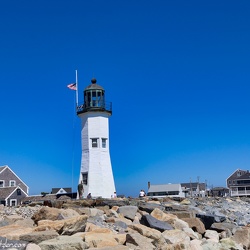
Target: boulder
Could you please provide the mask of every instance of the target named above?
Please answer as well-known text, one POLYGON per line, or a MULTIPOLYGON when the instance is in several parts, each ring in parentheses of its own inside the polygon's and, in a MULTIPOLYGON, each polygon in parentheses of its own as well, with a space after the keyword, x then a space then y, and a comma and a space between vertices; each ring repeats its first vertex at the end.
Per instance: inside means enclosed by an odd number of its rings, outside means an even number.
POLYGON ((173 228, 170 224, 164 221, 157 220, 157 219, 150 215, 143 215, 142 217, 141 224, 142 224, 151 228, 153 228, 159 230, 161 232, 165 231, 166 230, 172 230, 173 228))
POLYGON ((37 244, 41 243, 43 241, 55 238, 59 236, 59 234, 54 230, 45 230, 47 231, 42 231, 32 232, 28 234, 25 234, 20 236, 20 240, 26 241, 27 242, 31 242, 37 244))
POLYGON ((146 237, 145 237, 138 233, 128 233, 126 236, 126 246, 128 246, 130 250, 131 249, 141 249, 154 250, 156 249, 154 245, 152 244, 152 240, 150 240, 146 237))
POLYGON ((67 250, 71 249, 78 250, 87 249, 88 247, 86 243, 84 242, 83 241, 81 237, 69 236, 58 236, 57 238, 44 241, 38 244, 38 245, 41 249, 42 250, 52 250, 50 249, 59 250, 67 250))
POLYGON ((28 234, 34 231, 34 229, 33 227, 16 225, 17 224, 11 224, 6 226, 0 227, 0 235, 3 237, 5 237, 10 240, 19 240, 21 235, 28 234))
POLYGON ((188 223, 189 227, 193 229, 195 231, 202 235, 203 234, 205 233, 205 229, 206 230, 204 225, 202 221, 198 218, 183 218, 184 221, 188 223))
POLYGON ((123 214, 124 217, 131 220, 134 220, 135 216, 137 212, 138 208, 137 206, 121 206, 120 208, 119 206, 118 213, 123 214))
POLYGON ((196 214, 196 217, 200 219, 203 223, 205 227, 205 229, 210 229, 211 225, 215 222, 216 222, 214 216, 210 215, 202 214, 196 214))
POLYGON ((161 236, 161 232, 155 229, 151 228, 148 227, 140 224, 135 224, 133 225, 129 225, 129 229, 130 228, 136 231, 142 235, 151 239, 155 240, 159 240, 161 236))
POLYGON ((217 231, 211 230, 206 230, 204 237, 207 239, 209 239, 215 242, 219 242, 219 235, 217 231))
POLYGON ((250 249, 250 228, 248 227, 243 227, 236 229, 236 230, 233 236, 232 237, 233 241, 234 241, 239 244, 242 244, 245 249, 250 249))
POLYGON ((174 244, 179 243, 188 242, 189 245, 190 241, 190 237, 184 232, 180 230, 176 229, 172 230, 167 230, 162 233, 162 234, 164 238, 168 244, 174 244))
POLYGON ((60 212, 60 209, 48 207, 42 207, 40 210, 33 214, 33 216, 31 217, 37 225, 38 221, 43 220, 57 220, 59 216, 60 212))
MULTIPOLYGON (((94 230, 95 231, 87 232, 85 235, 85 242, 91 247, 99 248, 104 247, 115 246, 119 244, 117 239, 116 238, 117 235, 109 232, 102 232, 104 231, 99 232, 94 230)), ((124 234, 124 244, 126 237, 124 234)))

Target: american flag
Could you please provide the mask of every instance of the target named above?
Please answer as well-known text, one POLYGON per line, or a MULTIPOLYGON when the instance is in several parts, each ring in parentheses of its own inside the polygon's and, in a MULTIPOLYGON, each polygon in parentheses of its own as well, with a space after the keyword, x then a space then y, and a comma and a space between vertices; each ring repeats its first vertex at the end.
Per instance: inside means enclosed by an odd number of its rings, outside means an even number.
POLYGON ((77 90, 77 88, 76 83, 70 83, 72 84, 68 84, 67 87, 72 90, 77 90))

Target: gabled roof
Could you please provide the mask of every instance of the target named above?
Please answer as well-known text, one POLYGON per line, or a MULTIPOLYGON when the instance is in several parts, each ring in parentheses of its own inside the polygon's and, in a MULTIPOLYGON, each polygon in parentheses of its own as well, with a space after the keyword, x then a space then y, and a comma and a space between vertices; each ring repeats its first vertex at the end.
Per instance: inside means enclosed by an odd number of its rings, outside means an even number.
POLYGON ((181 185, 179 184, 164 184, 160 185, 150 185, 149 190, 148 188, 148 193, 151 192, 159 192, 174 191, 179 191, 181 187, 181 185))
MULTIPOLYGON (((61 190, 66 192, 64 193, 71 193, 72 192, 72 188, 52 188, 51 194, 56 194, 61 190)), ((59 192, 62 193, 64 192, 59 192)))
POLYGON ((0 199, 5 199, 18 187, 6 187, 4 188, 0 188, 0 199))
POLYGON ((237 180, 249 180, 250 178, 250 173, 248 170, 247 172, 240 176, 235 178, 237 180))
POLYGON ((28 190, 29 188, 27 184, 25 184, 25 182, 21 180, 19 176, 17 176, 13 170, 7 165, 3 166, 1 166, 0 169, 0 174, 6 170, 7 169, 8 169, 22 182, 27 188, 28 190))
POLYGON ((7 167, 5 166, 0 166, 0 173, 7 167))
POLYGON ((244 172, 248 172, 246 170, 238 169, 236 169, 226 180, 226 181, 230 178, 235 174, 240 171, 241 172, 246 173, 244 172))
POLYGON ((12 192, 14 192, 18 189, 20 189, 24 194, 28 196, 28 194, 23 191, 19 186, 15 186, 17 187, 10 187, 0 188, 0 199, 4 199, 4 200, 6 199, 14 193, 12 192))

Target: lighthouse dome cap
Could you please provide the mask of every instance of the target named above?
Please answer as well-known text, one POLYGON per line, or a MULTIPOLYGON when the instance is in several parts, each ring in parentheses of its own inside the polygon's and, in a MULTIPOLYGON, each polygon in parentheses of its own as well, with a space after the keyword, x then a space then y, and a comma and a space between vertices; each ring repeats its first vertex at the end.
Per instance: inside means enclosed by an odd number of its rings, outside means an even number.
POLYGON ((101 86, 95 83, 97 82, 96 78, 92 78, 91 80, 91 84, 86 87, 85 90, 92 90, 90 89, 96 90, 96 89, 100 90, 104 90, 105 89, 101 86))

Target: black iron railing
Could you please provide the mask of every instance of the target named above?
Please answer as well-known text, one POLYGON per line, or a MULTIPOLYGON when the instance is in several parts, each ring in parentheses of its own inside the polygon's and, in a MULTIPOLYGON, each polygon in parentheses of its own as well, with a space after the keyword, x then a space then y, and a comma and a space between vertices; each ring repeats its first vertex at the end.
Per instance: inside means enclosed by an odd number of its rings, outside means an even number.
POLYGON ((77 114, 78 114, 91 111, 100 111, 112 113, 112 103, 110 102, 104 102, 92 101, 88 103, 85 102, 84 104, 77 106, 77 114))

